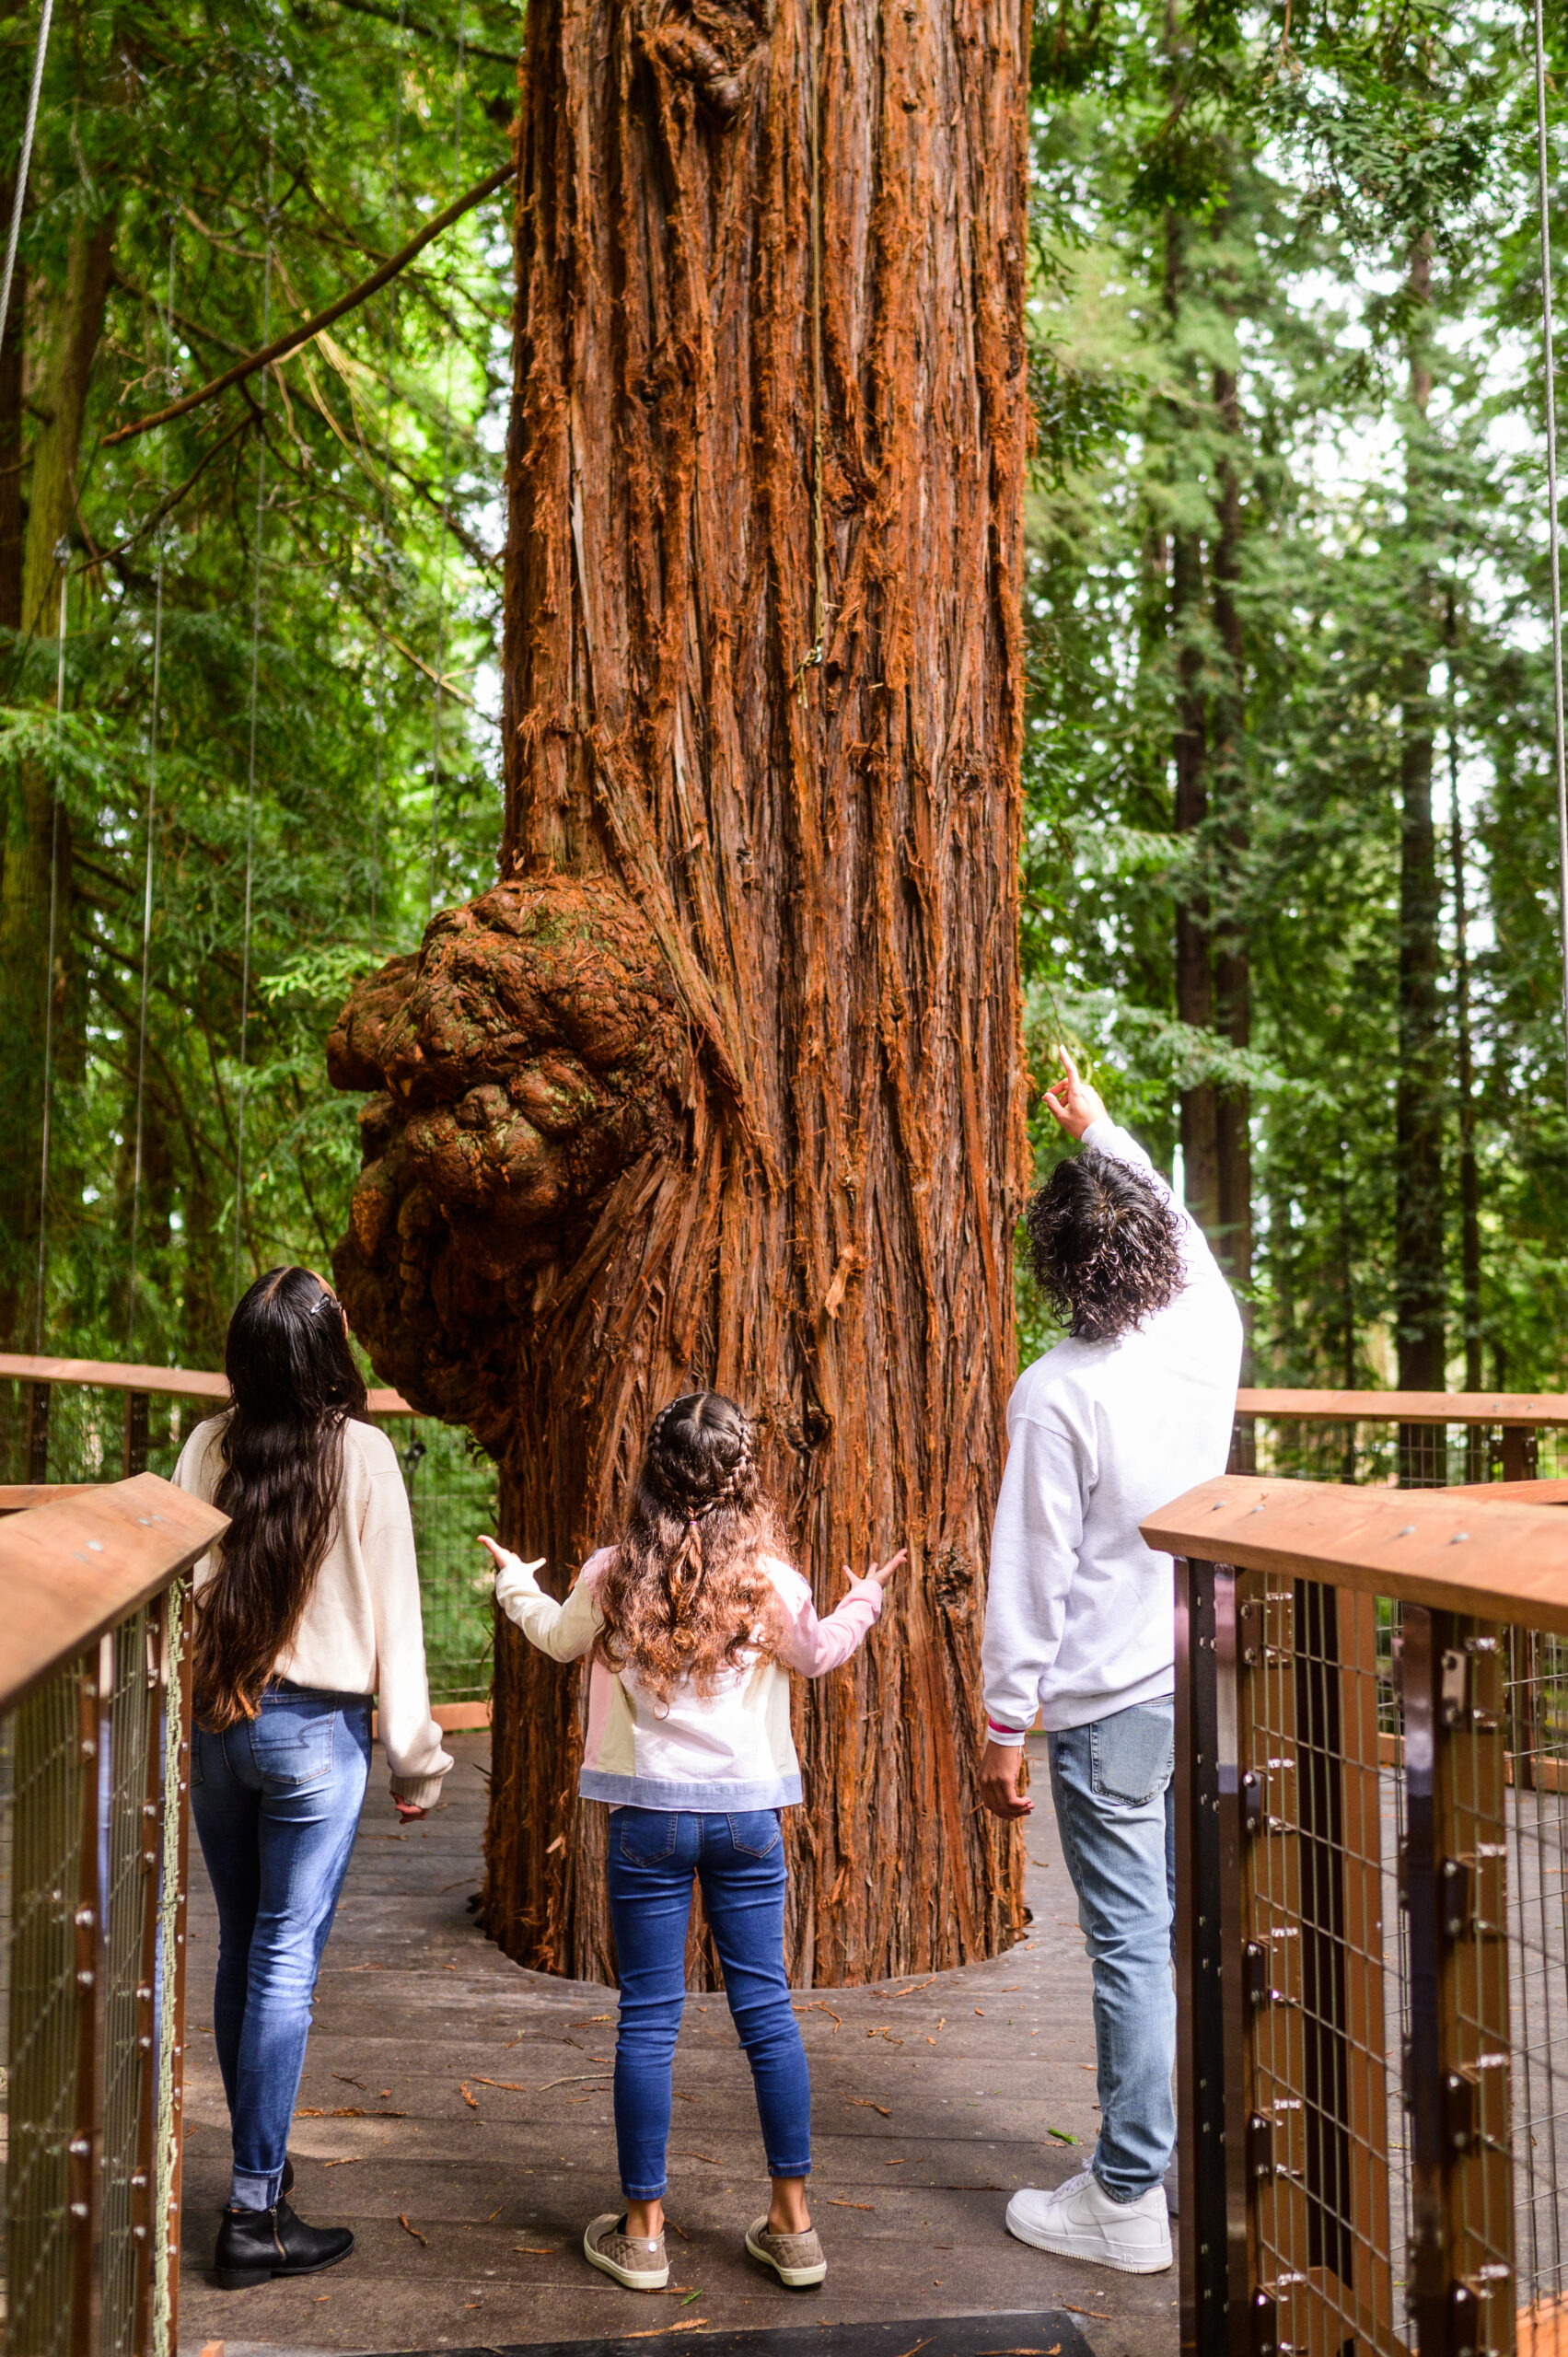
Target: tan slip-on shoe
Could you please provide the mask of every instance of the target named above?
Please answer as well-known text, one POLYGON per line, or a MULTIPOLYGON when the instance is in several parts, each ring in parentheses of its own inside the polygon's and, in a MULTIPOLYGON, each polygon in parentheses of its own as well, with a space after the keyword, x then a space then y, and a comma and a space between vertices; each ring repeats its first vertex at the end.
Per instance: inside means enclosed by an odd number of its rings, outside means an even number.
POLYGON ((819 2286, 825 2279, 828 2264, 815 2228, 796 2235, 771 2231, 765 2213, 746 2232, 745 2244, 748 2254, 773 2270, 782 2283, 794 2290, 819 2286))
POLYGON ((583 2249, 590 2264, 613 2278, 624 2287, 636 2292, 660 2292, 668 2286, 669 2271, 663 2235, 654 2239, 632 2237, 625 2233, 626 2214, 606 2213, 595 2218, 585 2231, 583 2249))

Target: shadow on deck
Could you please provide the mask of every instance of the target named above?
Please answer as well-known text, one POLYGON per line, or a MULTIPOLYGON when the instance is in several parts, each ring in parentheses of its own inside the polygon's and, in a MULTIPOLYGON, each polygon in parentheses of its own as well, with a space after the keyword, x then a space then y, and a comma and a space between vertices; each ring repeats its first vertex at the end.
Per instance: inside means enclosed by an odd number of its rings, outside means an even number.
MULTIPOLYGON (((378 1755, 353 1864, 324 1967, 294 2138, 297 2207, 311 2223, 351 2223, 358 2246, 344 2266, 321 2277, 225 2294, 207 2269, 228 2172, 226 2119, 210 2037, 216 1921, 198 1860, 192 1887, 182 2351, 223 2340, 227 2351, 483 2351, 640 2334, 702 2328, 707 2332, 1012 2316, 1018 2329, 935 2335, 923 2357, 1012 2356, 1015 2340, 1047 2357, 1046 2312, 1062 2312, 1060 2357, 1074 2357, 1074 2327, 1100 2357, 1170 2357, 1178 2343, 1176 2274, 1134 2279, 1026 2249, 1004 2231, 1005 2197, 1018 2184, 1055 2185, 1085 2165, 1096 2126, 1088 1970, 1055 1837, 1043 1757, 1036 1760, 1037 1815, 1028 1822, 1030 1942, 996 1961, 923 1980, 798 1999, 814 2082, 814 2213, 830 2257, 822 2291, 791 2294, 745 2258, 740 2235, 768 2198, 749 2074, 721 1996, 690 1999, 678 2058, 668 2199, 673 2287, 660 2297, 631 2295, 586 2266, 579 2247, 585 2222, 617 2202, 608 2063, 613 2052, 613 1994, 521 1970, 476 1931, 467 1902, 479 1883, 488 1736, 451 1736, 458 1763, 437 1814, 400 1829, 378 1755)), ((884 2357, 913 2357, 896 2333, 884 2357)))

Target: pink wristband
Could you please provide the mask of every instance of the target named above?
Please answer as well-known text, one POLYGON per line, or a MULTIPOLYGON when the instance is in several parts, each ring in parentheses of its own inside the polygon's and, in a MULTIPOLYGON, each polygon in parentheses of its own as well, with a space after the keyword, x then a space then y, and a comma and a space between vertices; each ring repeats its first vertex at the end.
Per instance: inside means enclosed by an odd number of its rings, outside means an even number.
POLYGON ((999 1736, 1021 1738, 1027 1734, 1027 1730, 1003 1724, 987 1717, 988 1731, 999 1736))

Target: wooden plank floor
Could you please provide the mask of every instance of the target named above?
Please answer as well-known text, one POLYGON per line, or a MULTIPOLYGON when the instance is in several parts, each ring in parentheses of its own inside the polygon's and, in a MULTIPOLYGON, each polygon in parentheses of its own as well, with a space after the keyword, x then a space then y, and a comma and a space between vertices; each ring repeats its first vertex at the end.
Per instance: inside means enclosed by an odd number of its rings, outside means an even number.
POLYGON ((1005 1957, 924 1982, 798 1998, 814 2081, 814 2212, 830 2258, 820 2293, 788 2293, 747 2260, 739 2236, 768 2199, 749 2080, 722 1996, 690 1999, 677 2063, 669 2195, 673 2289, 661 2298, 629 2294, 587 2267, 579 2249, 585 2222, 618 2203, 608 2066, 613 2052, 613 1993, 520 1970, 475 1930, 468 1903, 479 1882, 487 1736, 449 1737, 458 1762, 440 1809, 420 1826, 399 1829, 378 1751, 359 1840, 323 1970, 293 2142, 296 2207, 309 2222, 352 2223, 358 2242, 348 2262, 319 2279, 226 2294, 208 2269, 228 2170, 227 2123, 210 2038, 215 1918, 198 1859, 193 1872, 182 2350, 222 2339, 229 2352, 432 2350, 591 2339, 668 2324, 726 2328, 1069 2308, 1100 2357, 1169 2357, 1177 2342, 1176 2274, 1136 2279, 1028 2250, 1004 2231, 1005 2197, 1017 2184, 1055 2185, 1085 2165, 1096 2128, 1089 1979, 1039 1758, 1029 1829, 1031 1939, 1005 1957))

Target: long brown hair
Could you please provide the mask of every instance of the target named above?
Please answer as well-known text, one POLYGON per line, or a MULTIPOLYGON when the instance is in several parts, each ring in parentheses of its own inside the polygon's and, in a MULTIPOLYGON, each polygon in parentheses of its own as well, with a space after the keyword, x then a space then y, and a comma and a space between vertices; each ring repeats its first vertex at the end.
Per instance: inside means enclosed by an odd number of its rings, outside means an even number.
POLYGON ((704 1696, 751 1651, 770 1652, 776 1641, 777 1597, 761 1558, 780 1546, 774 1515, 757 1471, 755 1427, 733 1399, 707 1392, 682 1396, 661 1410, 650 1428, 621 1538, 599 1592, 603 1653, 614 1669, 630 1668, 660 1706, 666 1706, 676 1685, 689 1681, 704 1696))
POLYGON ((219 1441, 224 1464, 213 1502, 230 1517, 213 1575, 197 1602, 193 1666, 196 1713, 203 1725, 215 1732, 256 1716, 262 1690, 296 1631, 331 1536, 341 1482, 344 1423, 366 1418, 366 1391, 349 1346, 342 1309, 323 1281, 303 1267, 274 1268, 254 1283, 233 1312, 226 1341, 226 1370, 233 1399, 219 1441))

